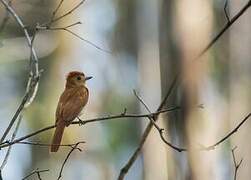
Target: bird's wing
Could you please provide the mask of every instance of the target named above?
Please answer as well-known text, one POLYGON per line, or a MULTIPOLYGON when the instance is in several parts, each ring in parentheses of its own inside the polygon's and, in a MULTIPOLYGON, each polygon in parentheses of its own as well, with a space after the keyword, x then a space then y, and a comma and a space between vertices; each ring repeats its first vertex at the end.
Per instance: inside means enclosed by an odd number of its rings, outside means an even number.
POLYGON ((68 126, 79 114, 83 108, 86 104, 87 103, 89 94, 87 88, 83 88, 79 89, 77 88, 75 89, 71 89, 65 90, 60 99, 56 113, 57 119, 63 120, 66 124, 68 126))

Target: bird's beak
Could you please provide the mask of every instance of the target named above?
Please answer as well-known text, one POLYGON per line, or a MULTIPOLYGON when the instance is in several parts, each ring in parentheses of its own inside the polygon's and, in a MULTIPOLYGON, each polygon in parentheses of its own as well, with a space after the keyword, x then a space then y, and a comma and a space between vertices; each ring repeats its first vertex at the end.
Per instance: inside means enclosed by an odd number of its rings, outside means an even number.
POLYGON ((87 76, 86 78, 85 76, 85 81, 89 80, 93 78, 92 76, 87 76))

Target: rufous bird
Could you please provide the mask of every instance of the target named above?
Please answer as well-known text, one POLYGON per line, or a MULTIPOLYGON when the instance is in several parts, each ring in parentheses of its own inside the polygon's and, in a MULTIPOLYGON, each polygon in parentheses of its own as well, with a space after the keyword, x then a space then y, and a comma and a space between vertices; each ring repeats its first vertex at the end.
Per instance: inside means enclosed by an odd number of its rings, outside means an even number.
POLYGON ((87 104, 89 96, 89 92, 85 84, 87 80, 91 79, 93 77, 86 77, 84 73, 76 71, 72 71, 67 75, 65 89, 63 93, 61 95, 57 106, 56 113, 56 128, 51 145, 51 152, 57 152, 59 148, 61 142, 65 127, 69 126, 75 118, 77 118, 86 104, 87 104))

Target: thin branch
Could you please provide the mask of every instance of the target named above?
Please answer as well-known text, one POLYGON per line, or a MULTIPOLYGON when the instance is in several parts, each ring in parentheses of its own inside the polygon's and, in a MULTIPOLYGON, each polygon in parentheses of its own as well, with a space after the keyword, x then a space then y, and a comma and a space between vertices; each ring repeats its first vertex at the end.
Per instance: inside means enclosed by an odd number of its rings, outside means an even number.
MULTIPOLYGON (((146 140, 153 126, 152 122, 149 122, 141 138, 140 142, 138 146, 128 161, 123 167, 120 171, 120 173, 118 179, 119 180, 123 180, 125 176, 133 164, 136 160, 139 155, 146 140)), ((177 85, 179 75, 176 75, 171 84, 169 89, 168 90, 166 95, 160 104, 156 112, 161 111, 166 103, 175 86, 177 85)), ((155 114, 153 117, 153 118, 155 122, 158 118, 158 115, 160 114, 155 114)))
MULTIPOLYGON (((139 100, 142 105, 143 103, 143 105, 148 112, 148 113, 152 113, 149 108, 146 104, 142 98, 143 97, 140 97, 138 93, 137 94, 136 90, 133 90, 134 94, 138 100, 139 100)), ((162 131, 163 129, 158 126, 153 118, 150 117, 149 119, 150 121, 155 127, 158 131, 162 131)))
MULTIPOLYGON (((0 1, 6 9, 15 20, 20 27, 22 29, 26 39, 29 47, 31 47, 31 52, 33 57, 34 69, 30 69, 30 74, 34 75, 31 77, 29 77, 27 85, 27 90, 18 108, 1 138, 0 143, 3 142, 8 134, 14 123, 17 119, 19 115, 24 108, 27 102, 31 103, 32 102, 28 100, 32 97, 36 97, 35 96, 37 91, 36 90, 38 86, 39 77, 39 73, 38 58, 35 50, 32 45, 32 41, 29 34, 27 29, 23 22, 19 16, 11 6, 4 0, 0 0, 0 1)), ((33 100, 35 98, 31 99, 33 100)))
POLYGON ((23 109, 25 104, 28 99, 29 94, 27 93, 26 92, 25 96, 24 96, 22 101, 14 115, 5 131, 0 141, 1 144, 5 139, 11 128, 15 122, 19 115, 23 109))
POLYGON ((55 9, 49 22, 43 24, 43 25, 36 27, 40 30, 44 30, 59 31, 65 31, 78 38, 79 39, 92 46, 99 50, 110 54, 112 52, 109 50, 104 49, 92 42, 82 37, 76 33, 69 29, 70 28, 77 25, 81 24, 81 22, 76 22, 72 24, 68 25, 64 27, 52 27, 52 24, 59 20, 64 18, 72 13, 80 7, 85 1, 85 0, 80 1, 77 5, 70 10, 64 14, 56 18, 55 17, 55 16, 58 11, 58 10, 61 6, 64 0, 61 0, 56 9, 55 9))
POLYGON ((79 142, 75 144, 69 152, 66 157, 64 161, 60 170, 59 175, 57 179, 58 180, 62 177, 63 170, 66 163, 73 151, 76 150, 83 151, 81 149, 77 147, 77 146, 82 143, 84 142, 79 142))
POLYGON ((228 6, 228 0, 225 0, 224 7, 224 13, 228 23, 230 22, 230 19, 228 13, 228 8, 227 10, 228 6))
MULTIPOLYGON (((32 142, 17 142, 16 144, 30 145, 35 146, 46 147, 50 146, 49 147, 53 145, 58 145, 62 147, 72 147, 76 145, 76 143, 70 144, 52 144, 46 143, 32 142)), ((83 140, 81 143, 85 143, 83 140)))
POLYGON ((236 133, 241 126, 250 118, 251 114, 250 112, 236 127, 225 136, 214 144, 210 145, 211 146, 202 147, 202 150, 211 150, 215 149, 216 145, 217 146, 228 139, 235 133, 236 133))
POLYGON ((78 25, 82 24, 83 23, 79 21, 74 23, 73 23, 64 27, 64 28, 68 28, 78 25))
POLYGON ((53 12, 52 15, 51 20, 53 20, 61 6, 64 1, 65 0, 61 0, 56 8, 53 12))
POLYGON ((54 16, 52 20, 51 19, 50 24, 60 20, 61 19, 71 14, 72 13, 82 5, 85 1, 86 0, 83 0, 80 2, 74 7, 70 10, 64 14, 56 18, 55 17, 54 19, 55 15, 54 16))
MULTIPOLYGON (((16 136, 21 123, 22 117, 23 117, 21 113, 19 116, 19 118, 16 125, 15 129, 12 135, 11 140, 12 141, 14 140, 16 136)), ((3 169, 7 163, 11 150, 11 148, 13 147, 9 146, 7 152, 3 161, 0 167, 0 170, 4 170, 3 169)))
MULTIPOLYGON (((152 123, 155 127, 159 133, 160 136, 163 142, 170 147, 179 152, 187 151, 187 149, 178 147, 167 141, 164 136, 164 129, 159 127, 156 123, 154 119, 153 120, 152 116, 148 116, 150 117, 147 117, 152 123)), ((134 93, 137 98, 143 105, 150 114, 151 112, 149 108, 142 98, 142 97, 139 96, 135 90, 134 93)))
POLYGON ((246 12, 246 10, 250 8, 251 4, 251 0, 249 0, 244 6, 232 19, 228 21, 222 29, 210 42, 201 52, 198 56, 198 58, 199 58, 207 52, 217 41, 234 23, 237 20, 246 12))
POLYGON ((48 172, 49 170, 50 169, 41 170, 37 169, 33 171, 23 178, 21 179, 23 180, 27 179, 31 176, 35 174, 36 174, 39 180, 42 180, 41 175, 41 173, 48 172))
MULTIPOLYGON (((72 124, 83 125, 90 123, 104 121, 115 119, 128 118, 138 118, 142 117, 155 116, 158 114, 171 112, 179 109, 181 108, 177 106, 172 108, 161 110, 157 112, 148 114, 128 114, 124 113, 124 112, 118 115, 110 115, 103 117, 84 120, 79 119, 79 121, 76 121, 72 122, 72 124)), ((8 141, 6 141, 2 143, 0 143, 0 149, 3 148, 7 147, 20 142, 24 140, 34 136, 43 132, 47 131, 56 127, 56 125, 51 125, 36 131, 27 135, 10 142, 8 141)))
POLYGON ((243 161, 243 159, 240 160, 239 163, 237 163, 235 155, 235 151, 237 147, 236 145, 231 151, 233 159, 234 167, 235 168, 234 171, 234 180, 237 180, 237 175, 239 168, 241 165, 243 161))
POLYGON ((78 22, 73 24, 72 24, 65 27, 47 27, 46 29, 42 28, 45 30, 60 31, 65 31, 71 34, 81 40, 94 47, 99 50, 110 54, 111 52, 111 51, 104 49, 92 42, 82 37, 76 33, 69 29, 69 27, 72 27, 74 25, 81 24, 78 22))

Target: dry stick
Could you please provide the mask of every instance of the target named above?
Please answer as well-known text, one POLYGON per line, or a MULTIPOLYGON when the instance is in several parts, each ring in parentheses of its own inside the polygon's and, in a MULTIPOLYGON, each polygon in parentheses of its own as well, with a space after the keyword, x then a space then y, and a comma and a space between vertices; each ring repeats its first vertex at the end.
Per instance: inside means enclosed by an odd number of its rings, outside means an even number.
POLYGON ((52 27, 44 25, 40 26, 37 27, 38 30, 59 31, 65 31, 69 33, 83 41, 99 50, 107 53, 111 53, 111 51, 104 49, 100 47, 94 43, 82 37, 76 33, 69 29, 70 28, 74 26, 82 24, 79 20, 78 22, 73 23, 64 27, 52 27))
POLYGON ((64 27, 64 28, 68 28, 78 25, 82 24, 83 23, 79 21, 74 23, 73 23, 64 27))
POLYGON ((83 0, 74 7, 70 10, 64 14, 54 19, 54 17, 51 21, 51 23, 53 23, 60 20, 61 19, 69 15, 81 6, 85 1, 86 0, 83 0))
POLYGON ((60 8, 62 4, 64 1, 65 0, 61 0, 56 8, 53 12, 52 15, 51 20, 53 20, 56 15, 56 14, 60 8))
MULTIPOLYGON (((142 103, 144 107, 145 107, 148 112, 148 113, 152 113, 149 108, 144 101, 138 94, 135 89, 134 91, 133 89, 134 94, 136 97, 140 102, 141 103, 142 103)), ((153 118, 149 118, 150 122, 154 125, 157 130, 161 131, 163 129, 159 127, 156 123, 153 118)))
POLYGON ((62 173, 65 165, 66 163, 73 151, 77 149, 77 150, 82 151, 81 149, 77 147, 77 146, 82 143, 84 142, 79 142, 75 144, 69 152, 66 157, 64 161, 60 170, 59 175, 57 179, 58 180, 62 177, 62 173))
MULTIPOLYGON (((149 122, 141 138, 141 140, 138 146, 131 157, 130 158, 124 167, 120 170, 120 174, 119 175, 118 180, 123 180, 128 171, 131 167, 137 158, 140 153, 143 146, 153 126, 153 123, 149 122)), ((162 109, 166 103, 170 95, 174 88, 177 83, 178 79, 178 75, 176 75, 165 97, 159 106, 157 110, 158 111, 162 110, 162 109)), ((155 122, 158 119, 158 115, 160 114, 155 114, 157 115, 152 116, 155 122)))
MULTIPOLYGON (((179 152, 186 151, 187 151, 187 149, 178 147, 167 141, 164 136, 164 129, 159 127, 156 123, 154 119, 150 116, 147 117, 150 121, 155 127, 159 133, 160 137, 161 137, 162 141, 170 147, 179 152)), ((136 92, 135 90, 134 93, 137 98, 143 105, 150 114, 151 112, 149 108, 145 102, 144 102, 143 98, 139 96, 136 92)))
POLYGON ((216 42, 226 31, 227 30, 233 25, 235 21, 239 19, 246 11, 249 7, 250 9, 251 4, 251 0, 249 0, 239 12, 230 20, 228 20, 228 21, 222 29, 211 41, 201 52, 198 57, 200 57, 210 49, 216 42))
MULTIPOLYGON (((30 101, 29 100, 29 97, 35 97, 37 91, 36 90, 38 86, 39 74, 38 58, 36 52, 32 46, 32 41, 29 34, 27 29, 23 23, 21 19, 16 13, 12 7, 4 0, 0 0, 0 1, 6 9, 15 20, 20 27, 23 31, 28 44, 31 48, 31 52, 34 59, 33 58, 34 64, 34 73, 36 74, 29 78, 27 85, 27 90, 18 108, 10 122, 3 135, 1 138, 0 143, 2 143, 5 139, 8 134, 14 123, 25 106, 26 102, 30 101)), ((30 72, 33 72, 32 68, 31 70, 30 68, 30 72)))
MULTIPOLYGON (((62 147, 72 147, 76 145, 76 143, 68 144, 52 144, 46 143, 32 142, 17 142, 16 144, 30 145, 35 146, 46 147, 54 145, 58 145, 62 147)), ((81 143, 85 143, 83 140, 81 143)))
POLYGON ((235 157, 235 151, 237 147, 236 145, 231 151, 233 159, 235 171, 234 169, 234 180, 237 180, 237 175, 239 168, 243 161, 243 159, 240 160, 238 164, 235 157))
POLYGON ((94 43, 84 38, 72 31, 73 30, 68 29, 68 26, 64 27, 61 27, 57 28, 59 27, 53 28, 48 28, 45 30, 51 30, 55 31, 55 30, 59 31, 57 30, 62 30, 67 32, 78 38, 83 41, 87 43, 88 44, 89 44, 97 49, 107 53, 111 53, 111 51, 104 49, 100 47, 94 43))
POLYGON ((50 27, 51 25, 52 24, 56 21, 54 19, 57 13, 61 6, 64 1, 65 0, 61 0, 56 8, 53 12, 51 18, 49 22, 45 24, 45 26, 50 27))
MULTIPOLYGON (((18 130, 19 129, 22 118, 22 113, 21 115, 20 113, 19 118, 17 122, 16 127, 12 135, 11 140, 12 142, 15 138, 18 130)), ((8 159, 8 158, 10 154, 11 150, 11 146, 9 146, 7 152, 3 161, 0 167, 1 172, 7 163, 8 159)))
POLYGON ((62 4, 64 0, 61 0, 55 11, 53 13, 51 19, 48 23, 46 23, 39 27, 40 30, 51 30, 53 31, 58 30, 62 30, 67 32, 78 38, 83 41, 99 50, 100 50, 107 53, 111 53, 111 51, 104 49, 95 44, 88 40, 82 37, 71 30, 69 28, 79 24, 81 24, 81 22, 77 22, 66 26, 64 27, 51 27, 52 24, 58 21, 63 18, 64 18, 72 13, 82 5, 85 1, 86 0, 83 0, 70 10, 64 14, 56 18, 55 17, 56 14, 58 10, 62 4))
POLYGON ((229 24, 230 20, 227 10, 228 11, 227 9, 228 7, 228 0, 225 0, 224 8, 224 12, 226 19, 229 24))
POLYGON ((104 49, 95 44, 88 40, 82 37, 76 33, 69 29, 69 28, 79 24, 81 24, 81 22, 77 22, 66 26, 64 27, 51 27, 52 24, 63 18, 64 18, 72 13, 82 5, 85 1, 86 0, 83 0, 70 10, 64 14, 56 18, 55 17, 55 16, 58 11, 58 10, 61 6, 64 0, 61 0, 59 4, 53 13, 51 18, 50 21, 38 27, 39 30, 47 30, 58 31, 62 30, 67 32, 78 38, 83 41, 99 50, 100 50, 107 53, 111 53, 111 51, 109 50, 104 49))
POLYGON ((236 133, 241 126, 250 118, 251 114, 250 112, 236 127, 225 136, 214 144, 206 147, 202 147, 202 150, 211 150, 215 149, 216 145, 217 146, 226 140, 230 137, 235 133, 236 133))
MULTIPOLYGON (((157 114, 164 113, 172 112, 173 111, 178 110, 181 108, 178 106, 176 107, 175 107, 158 111, 154 113, 148 114, 127 114, 124 112, 118 115, 110 115, 103 117, 84 120, 79 119, 79 121, 75 121, 71 123, 73 124, 84 125, 88 123, 98 122, 101 121, 105 121, 114 119, 129 118, 135 118, 152 116, 156 116, 157 114)), ((56 125, 51 125, 36 131, 27 135, 10 142, 8 141, 6 141, 0 144, 0 149, 3 148, 7 147, 20 142, 31 137, 41 133, 47 131, 56 127, 56 125)))
POLYGON ((24 180, 35 174, 37 174, 39 180, 42 180, 40 173, 47 172, 49 171, 49 169, 41 170, 37 169, 33 171, 23 178, 21 179, 24 180))

